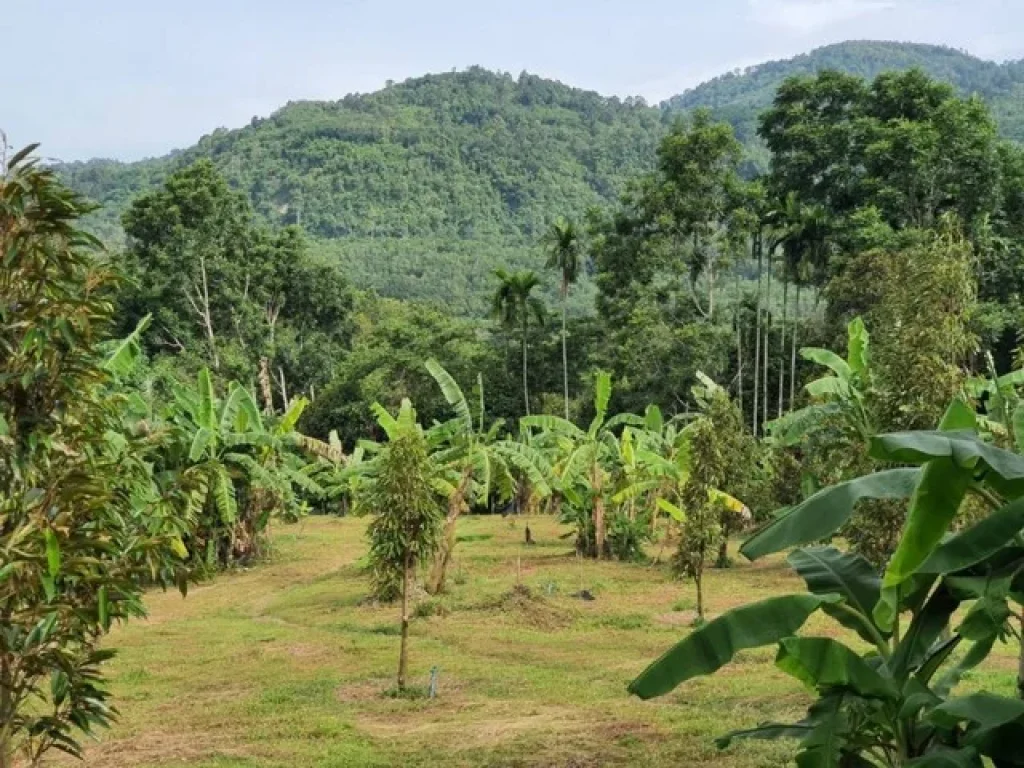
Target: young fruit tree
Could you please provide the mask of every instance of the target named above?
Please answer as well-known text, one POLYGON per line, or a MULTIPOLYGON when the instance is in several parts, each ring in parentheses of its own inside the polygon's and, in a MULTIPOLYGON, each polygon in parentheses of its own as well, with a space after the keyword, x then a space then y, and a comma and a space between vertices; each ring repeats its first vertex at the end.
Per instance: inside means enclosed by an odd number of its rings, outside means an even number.
POLYGON ((388 589, 400 580, 401 614, 401 642, 396 686, 401 691, 406 688, 408 661, 409 599, 415 572, 419 565, 430 561, 437 549, 444 520, 444 512, 434 488, 435 468, 429 454, 427 441, 409 401, 404 400, 398 417, 385 419, 389 440, 378 455, 375 476, 369 487, 365 508, 372 516, 368 531, 370 539, 370 556, 376 593, 388 589))
POLYGON ((983 690, 963 695, 952 694, 963 675, 986 659, 997 640, 1020 639, 1019 609, 1024 597, 1024 458, 980 440, 975 409, 955 400, 936 431, 890 433, 870 438, 871 457, 892 467, 823 490, 772 520, 744 544, 740 551, 751 560, 794 547, 787 561, 806 584, 807 593, 779 596, 739 608, 714 619, 670 649, 630 684, 629 691, 645 699, 663 695, 687 680, 717 671, 744 649, 777 644, 776 665, 818 696, 804 718, 794 723, 767 723, 720 738, 721 748, 740 738, 799 740, 798 766, 926 767, 1005 768, 1024 765, 1019 741, 1024 728, 1024 702, 983 690), (863 499, 909 499, 904 532, 883 576, 861 555, 816 544, 840 530, 863 499), (820 610, 856 636, 857 644, 848 646, 844 637, 797 635, 810 616, 820 610), (968 496, 981 500, 989 512, 974 524, 955 531, 956 514, 968 496))
POLYGON ((115 275, 107 268, 96 240, 77 228, 77 219, 90 208, 29 157, 32 147, 16 154, 0 173, 0 432, 0 768, 24 764, 37 765, 52 748, 81 757, 78 735, 109 724, 116 715, 104 684, 102 666, 115 652, 98 644, 114 622, 143 615, 142 587, 145 582, 177 582, 184 591, 186 573, 180 561, 183 499, 171 488, 166 495, 155 491, 151 437, 123 429, 127 396, 116 388, 111 369, 122 359, 138 352, 131 338, 108 355, 104 349, 112 323, 115 275))

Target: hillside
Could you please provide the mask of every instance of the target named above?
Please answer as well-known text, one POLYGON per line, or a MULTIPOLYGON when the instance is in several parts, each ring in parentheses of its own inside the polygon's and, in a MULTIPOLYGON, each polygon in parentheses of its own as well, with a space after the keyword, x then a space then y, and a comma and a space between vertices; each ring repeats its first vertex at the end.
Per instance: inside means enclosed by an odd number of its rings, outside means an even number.
MULTIPOLYGON (((339 259, 355 283, 391 296, 439 301, 461 313, 483 313, 494 266, 541 268, 543 260, 534 243, 547 224, 560 214, 581 214, 590 206, 613 200, 627 179, 650 167, 657 141, 675 114, 701 106, 711 106, 718 117, 733 123, 756 164, 765 162, 756 141, 756 117, 784 78, 830 67, 870 77, 887 70, 917 66, 969 93, 978 93, 990 103, 1006 136, 1024 141, 1024 62, 997 65, 948 48, 901 43, 849 42, 718 77, 655 108, 638 99, 609 98, 527 74, 516 77, 478 69, 419 77, 364 95, 350 95, 336 102, 295 102, 238 130, 218 129, 192 147, 160 158, 127 164, 104 160, 65 164, 59 168, 70 184, 105 206, 93 219, 95 231, 110 242, 120 241, 119 215, 129 201, 182 164, 209 156, 232 185, 247 192, 259 217, 272 224, 299 223, 320 242, 325 255, 339 259)), ((588 292, 577 292, 577 310, 585 309, 588 292)))
POLYGON ((669 111, 682 111, 708 106, 721 118, 732 123, 745 144, 756 140, 757 115, 770 104, 778 87, 785 79, 797 75, 812 75, 822 70, 833 69, 871 79, 886 71, 920 68, 935 78, 950 83, 965 95, 976 94, 984 98, 998 118, 1004 135, 1024 142, 1024 61, 997 64, 948 47, 908 43, 851 41, 823 47, 790 59, 768 62, 741 70, 724 74, 663 102, 662 108, 669 111))

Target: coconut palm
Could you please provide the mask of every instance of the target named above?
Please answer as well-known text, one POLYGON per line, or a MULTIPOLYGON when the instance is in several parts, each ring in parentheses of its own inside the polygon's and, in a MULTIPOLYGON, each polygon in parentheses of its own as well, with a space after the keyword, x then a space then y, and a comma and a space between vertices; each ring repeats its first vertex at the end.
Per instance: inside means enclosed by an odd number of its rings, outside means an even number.
POLYGON ((521 330, 523 391, 526 416, 530 414, 528 375, 528 329, 532 317, 538 326, 545 323, 546 309, 541 299, 531 294, 541 283, 539 276, 531 270, 524 270, 511 273, 503 269, 498 269, 494 273, 500 282, 492 300, 492 314, 507 328, 518 326, 521 330))
POLYGON ((569 289, 577 280, 582 266, 583 253, 582 240, 579 229, 573 221, 560 218, 549 227, 544 239, 545 248, 548 254, 547 268, 559 270, 561 274, 559 287, 562 304, 562 350, 565 414, 565 418, 569 420, 569 381, 567 351, 567 304, 569 289))

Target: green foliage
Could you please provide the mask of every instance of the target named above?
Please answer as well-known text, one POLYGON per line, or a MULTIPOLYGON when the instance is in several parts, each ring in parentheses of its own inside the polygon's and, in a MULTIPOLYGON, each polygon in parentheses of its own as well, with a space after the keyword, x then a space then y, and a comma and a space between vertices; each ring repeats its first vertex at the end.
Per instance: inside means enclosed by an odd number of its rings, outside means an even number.
MULTIPOLYGON (((720 739, 721 748, 738 738, 800 738, 799 764, 886 766, 923 765, 982 765, 983 756, 996 765, 1015 765, 1018 759, 1014 739, 1024 721, 1021 703, 985 692, 960 698, 949 693, 965 672, 985 659, 996 639, 1012 635, 1010 601, 1021 603, 1012 586, 1020 562, 1021 504, 1024 459, 984 443, 977 436, 973 411, 954 401, 937 432, 909 432, 878 436, 872 451, 880 459, 916 464, 908 525, 883 579, 859 557, 824 548, 794 551, 789 561, 807 584, 808 594, 779 598, 730 611, 687 637, 639 675, 629 690, 645 698, 665 694, 686 680, 712 673, 731 660, 736 650, 778 643, 777 668, 801 681, 819 696, 805 719, 793 724, 770 723, 720 739), (810 614, 819 608, 872 644, 872 650, 861 654, 835 639, 793 636, 810 614), (948 539, 951 522, 967 490, 987 499, 988 516, 948 539), (910 613, 910 621, 901 632, 901 613, 910 613), (955 624, 957 609, 964 609, 962 622, 955 624)), ((813 502, 822 509, 797 508, 770 524, 743 548, 749 556, 757 556, 838 531, 853 504, 851 494, 825 491, 813 502)), ((907 496, 905 469, 871 475, 874 495, 907 496)))
POLYGON ((266 357, 275 379, 291 382, 292 391, 305 391, 328 382, 336 358, 348 344, 353 294, 337 269, 309 257, 301 232, 292 226, 273 233, 255 225, 248 201, 229 186, 210 161, 202 160, 170 175, 162 187, 135 200, 123 216, 129 247, 124 259, 133 282, 121 298, 124 322, 131 328, 140 317, 151 314, 155 322, 145 345, 151 352, 176 353, 184 359, 186 369, 203 363, 240 378, 254 378, 260 359, 266 357))
POLYGON ((412 568, 429 561, 439 546, 443 513, 433 483, 435 469, 429 454, 426 438, 418 424, 400 418, 396 423, 396 430, 377 458, 372 484, 368 488, 362 506, 372 517, 368 530, 370 545, 369 559, 371 566, 374 597, 383 600, 393 600, 399 595, 403 579, 412 568))
POLYGON ((79 230, 79 219, 90 208, 31 158, 32 146, 13 156, 0 179, 0 458, 0 765, 22 758, 36 764, 51 748, 80 756, 79 734, 91 735, 116 717, 100 666, 114 654, 98 644, 113 623, 143 615, 142 586, 148 579, 185 588, 186 573, 179 559, 182 496, 178 488, 159 494, 150 467, 160 443, 148 435, 126 429, 122 414, 129 398, 115 388, 112 373, 132 357, 133 338, 115 347, 109 357, 102 351, 111 331, 116 278, 94 238, 79 230))

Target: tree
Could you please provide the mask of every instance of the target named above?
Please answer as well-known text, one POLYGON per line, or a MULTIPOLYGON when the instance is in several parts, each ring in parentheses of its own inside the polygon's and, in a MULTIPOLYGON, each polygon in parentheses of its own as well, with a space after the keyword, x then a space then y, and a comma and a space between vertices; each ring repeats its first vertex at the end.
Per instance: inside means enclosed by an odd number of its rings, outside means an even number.
POLYGON ((405 689, 408 669, 409 600, 415 570, 419 564, 427 562, 437 549, 443 518, 443 513, 432 484, 435 469, 430 459, 426 439, 409 402, 405 400, 397 417, 386 418, 390 438, 377 460, 376 474, 365 503, 366 509, 373 516, 368 529, 370 541, 370 560, 377 592, 388 590, 398 580, 401 585, 401 642, 396 686, 400 691, 405 689))
POLYGON ((540 284, 540 279, 533 271, 527 270, 510 273, 503 269, 497 269, 495 274, 499 281, 492 303, 492 314, 505 327, 519 326, 521 335, 522 359, 522 377, 524 404, 526 416, 530 414, 528 375, 528 330, 531 319, 538 325, 544 325, 546 310, 541 299, 531 294, 540 284))
POLYGON ((482 376, 478 377, 479 399, 479 421, 475 423, 465 396, 455 380, 436 360, 428 360, 426 366, 456 414, 454 419, 431 430, 433 441, 442 441, 432 455, 435 464, 452 474, 441 481, 448 494, 448 510, 443 534, 427 586, 428 592, 437 593, 444 591, 448 566, 456 544, 456 523, 474 498, 485 504, 494 496, 498 502, 503 502, 515 494, 516 479, 512 471, 521 472, 541 498, 551 494, 545 474, 550 474, 541 455, 527 444, 509 440, 496 440, 496 436, 504 422, 499 420, 486 429, 482 376))
POLYGON ((565 408, 564 417, 569 420, 569 380, 567 342, 567 317, 569 288, 579 278, 583 257, 580 231, 572 220, 558 219, 545 234, 545 245, 548 252, 547 268, 560 270, 560 283, 559 290, 562 301, 562 354, 565 408))
POLYGON ((1001 767, 1019 763, 1016 735, 1024 718, 1024 704, 983 691, 955 698, 950 693, 965 673, 985 660, 997 639, 1012 633, 1010 602, 1022 601, 1012 585, 1023 558, 1017 538, 1024 528, 1019 478, 1024 476, 1024 458, 979 441, 974 410, 956 400, 947 411, 938 431, 893 433, 872 438, 871 455, 880 461, 911 466, 884 470, 824 490, 777 517, 746 542, 740 551, 751 559, 816 542, 837 532, 862 498, 910 500, 905 531, 882 577, 861 557, 829 547, 797 548, 787 560, 806 583, 807 593, 775 597, 728 612, 695 631, 664 654, 631 683, 629 691, 645 699, 662 695, 689 679, 717 671, 743 649, 778 644, 777 666, 813 690, 818 697, 803 720, 792 724, 767 723, 720 738, 720 748, 742 738, 799 738, 798 765, 904 766, 951 765, 981 768, 984 758, 1001 767), (871 648, 862 654, 837 638, 796 636, 809 617, 821 610, 871 648), (987 515, 956 534, 950 529, 955 516, 968 494, 985 500, 987 515), (909 624, 901 628, 904 614, 909 614, 909 624))
POLYGON ((144 615, 141 590, 148 580, 185 587, 187 574, 180 561, 183 499, 179 488, 156 494, 151 469, 158 440, 126 429, 122 414, 129 398, 116 388, 110 365, 136 352, 134 339, 115 347, 113 363, 102 350, 112 329, 115 276, 96 240, 79 229, 79 219, 91 208, 30 157, 34 145, 12 156, 0 179, 0 397, 0 767, 9 768, 21 757, 35 767, 52 748, 81 757, 78 733, 90 735, 116 718, 101 667, 115 652, 98 644, 114 622, 144 615))

